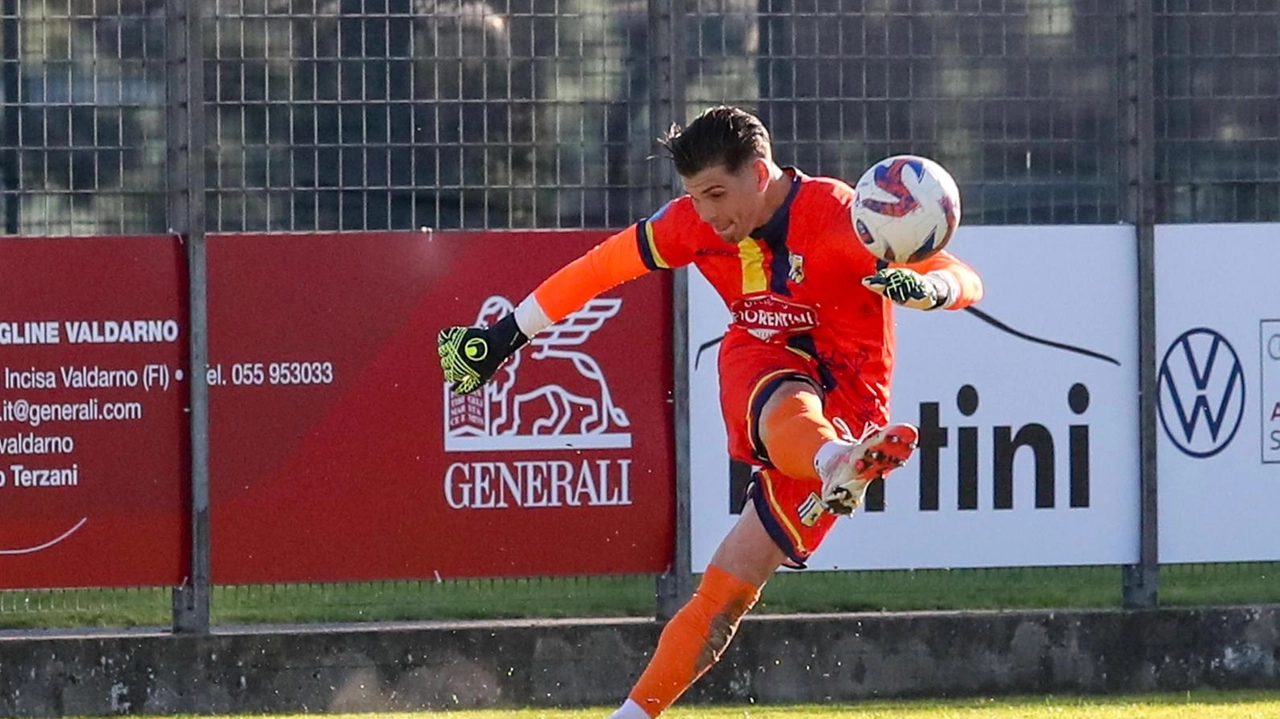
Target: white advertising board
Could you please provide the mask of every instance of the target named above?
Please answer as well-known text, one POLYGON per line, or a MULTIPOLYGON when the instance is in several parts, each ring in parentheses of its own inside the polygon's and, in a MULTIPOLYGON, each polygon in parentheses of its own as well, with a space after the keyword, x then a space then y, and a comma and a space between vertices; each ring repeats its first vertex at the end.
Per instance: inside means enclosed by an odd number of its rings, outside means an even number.
POLYGON ((1280 561, 1280 533, 1276 527, 1280 509, 1280 300, 1275 289, 1280 270, 1280 224, 1161 225, 1156 231, 1157 360, 1159 364, 1159 408, 1158 449, 1160 558, 1162 562, 1280 561))
MULTIPOLYGON (((983 275, 987 295, 974 312, 895 311, 898 346, 892 405, 894 419, 922 427, 922 445, 913 460, 886 480, 883 497, 838 524, 808 564, 811 569, 886 569, 1135 563, 1138 556, 1138 479, 1136 246, 1133 228, 1125 226, 962 227, 949 248, 983 275)), ((745 484, 746 466, 730 467, 719 403, 716 352, 729 316, 721 301, 701 276, 691 271, 689 301, 692 476, 692 562, 700 572, 735 521, 733 494, 745 484)), ((850 291, 864 291, 852 277, 850 291)))

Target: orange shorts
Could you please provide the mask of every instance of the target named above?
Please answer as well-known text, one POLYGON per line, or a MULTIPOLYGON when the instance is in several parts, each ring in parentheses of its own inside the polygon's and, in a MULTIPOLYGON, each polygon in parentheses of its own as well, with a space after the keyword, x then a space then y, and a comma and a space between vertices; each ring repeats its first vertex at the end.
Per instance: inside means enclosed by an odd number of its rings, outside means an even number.
MULTIPOLYGON (((846 436, 850 432, 839 419, 842 405, 851 417, 858 415, 854 402, 843 396, 835 377, 810 354, 777 342, 764 342, 742 331, 730 330, 722 341, 719 357, 720 398, 727 431, 729 453, 732 458, 758 467, 748 492, 756 512, 773 540, 787 555, 794 566, 801 567, 826 536, 837 517, 823 509, 821 502, 821 484, 820 480, 792 478, 773 468, 759 435, 760 413, 772 393, 784 382, 799 381, 811 384, 824 401, 824 413, 846 436)), ((887 413, 876 418, 881 426, 887 421, 887 413)), ((860 435, 865 429, 860 426, 852 430, 860 435)), ((864 407, 868 404, 861 400, 856 406, 864 407)))

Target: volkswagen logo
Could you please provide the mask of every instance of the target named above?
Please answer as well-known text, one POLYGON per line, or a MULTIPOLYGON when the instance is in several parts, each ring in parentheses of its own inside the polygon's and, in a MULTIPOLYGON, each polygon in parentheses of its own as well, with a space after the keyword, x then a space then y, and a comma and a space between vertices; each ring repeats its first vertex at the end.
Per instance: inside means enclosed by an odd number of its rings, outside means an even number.
POLYGON ((1245 382, 1243 369, 1239 357, 1227 339, 1216 331, 1206 328, 1196 328, 1184 332, 1171 343, 1161 363, 1158 380, 1159 394, 1159 417, 1166 436, 1185 454, 1198 458, 1207 458, 1219 453, 1232 441, 1243 419, 1245 403, 1245 382))

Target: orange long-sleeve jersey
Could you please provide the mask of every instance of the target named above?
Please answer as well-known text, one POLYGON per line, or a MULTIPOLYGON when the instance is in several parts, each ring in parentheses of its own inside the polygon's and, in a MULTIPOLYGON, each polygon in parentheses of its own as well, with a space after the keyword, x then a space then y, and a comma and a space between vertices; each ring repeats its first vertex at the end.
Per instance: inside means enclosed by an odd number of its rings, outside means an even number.
MULTIPOLYGON (((782 342, 823 362, 841 383, 863 385, 849 388, 875 397, 887 405, 894 350, 892 303, 861 285, 861 278, 876 273, 878 260, 860 243, 850 220, 855 191, 841 180, 807 176, 788 167, 792 185, 786 201, 766 224, 735 245, 724 242, 696 213, 690 196, 674 199, 650 217, 610 237, 539 285, 531 296, 546 321, 559 321, 596 295, 648 271, 694 264, 714 287, 734 316, 729 331, 750 333, 763 341, 782 342)), ((948 309, 964 308, 980 299, 984 288, 977 272, 944 250, 922 262, 904 265, 922 273, 936 273, 951 287, 948 309)), ((521 310, 531 310, 527 299, 521 310)))

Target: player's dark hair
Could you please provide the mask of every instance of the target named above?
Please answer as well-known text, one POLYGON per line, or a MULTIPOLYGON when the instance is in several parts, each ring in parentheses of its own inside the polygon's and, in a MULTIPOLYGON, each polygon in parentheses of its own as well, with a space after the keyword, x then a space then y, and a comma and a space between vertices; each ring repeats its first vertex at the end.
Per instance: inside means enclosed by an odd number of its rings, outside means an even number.
POLYGON ((674 123, 659 142, 669 152, 676 170, 681 176, 690 177, 707 168, 722 164, 728 172, 736 172, 751 159, 767 157, 769 153, 769 133, 757 117, 739 108, 726 106, 717 106, 704 111, 684 128, 674 123))

